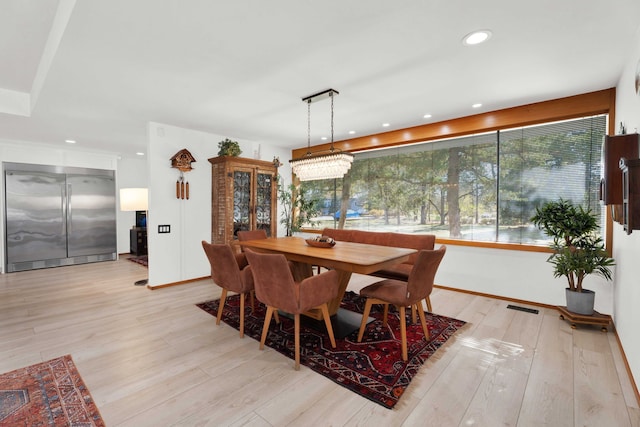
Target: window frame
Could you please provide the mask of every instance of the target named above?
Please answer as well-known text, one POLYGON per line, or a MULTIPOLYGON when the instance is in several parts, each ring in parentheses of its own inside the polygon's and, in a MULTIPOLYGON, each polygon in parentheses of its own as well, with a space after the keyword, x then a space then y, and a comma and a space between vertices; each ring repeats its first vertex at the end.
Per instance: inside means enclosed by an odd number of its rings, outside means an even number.
MULTIPOLYGON (((506 129, 521 126, 526 126, 601 114, 609 115, 607 135, 615 134, 615 104, 616 94, 615 87, 598 91, 540 102, 428 124, 334 142, 335 147, 345 151, 358 152, 450 138, 506 129)), ((550 252, 548 248, 533 245, 491 242, 483 242, 438 238, 438 242, 454 245, 539 252, 550 252)), ((604 233, 606 246, 611 252, 612 246, 612 218, 607 208, 604 233)), ((314 152, 329 149, 328 143, 292 150, 292 158, 298 158, 309 151, 314 152)))

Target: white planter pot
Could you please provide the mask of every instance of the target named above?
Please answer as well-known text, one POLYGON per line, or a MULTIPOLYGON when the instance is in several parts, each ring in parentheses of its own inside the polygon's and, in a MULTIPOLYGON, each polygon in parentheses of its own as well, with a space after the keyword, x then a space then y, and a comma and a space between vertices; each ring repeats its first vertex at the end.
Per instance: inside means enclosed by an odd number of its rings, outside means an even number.
POLYGON ((568 288, 566 288, 566 294, 567 310, 577 314, 588 315, 593 315, 594 311, 595 292, 590 290, 585 289, 581 292, 576 292, 572 291, 568 288))

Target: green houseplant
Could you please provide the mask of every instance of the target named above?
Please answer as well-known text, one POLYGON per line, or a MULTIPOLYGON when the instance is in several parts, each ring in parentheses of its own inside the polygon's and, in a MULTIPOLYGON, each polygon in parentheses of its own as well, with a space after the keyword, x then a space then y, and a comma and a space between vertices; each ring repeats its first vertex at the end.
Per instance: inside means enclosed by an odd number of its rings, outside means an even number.
POLYGON ((293 184, 286 186, 280 181, 278 184, 278 199, 282 207, 281 218, 280 223, 284 225, 286 229, 286 236, 292 236, 294 232, 299 231, 305 223, 311 226, 317 224, 311 219, 319 214, 319 200, 315 199, 310 199, 293 184))
POLYGON ((233 157, 239 156, 242 152, 238 142, 225 138, 224 140, 219 142, 218 145, 219 149, 218 156, 235 156, 233 157))
POLYGON ((547 260, 554 266, 554 277, 566 277, 569 286, 566 291, 567 301, 567 309, 575 313, 589 315, 593 314, 594 292, 583 288, 582 284, 585 277, 591 274, 599 275, 607 280, 612 280, 611 267, 616 264, 607 252, 601 238, 595 235, 595 231, 599 228, 595 216, 590 209, 585 209, 581 206, 575 206, 570 201, 562 200, 547 202, 541 207, 536 208, 536 215, 530 219, 535 226, 553 239, 551 246, 553 252, 547 260))

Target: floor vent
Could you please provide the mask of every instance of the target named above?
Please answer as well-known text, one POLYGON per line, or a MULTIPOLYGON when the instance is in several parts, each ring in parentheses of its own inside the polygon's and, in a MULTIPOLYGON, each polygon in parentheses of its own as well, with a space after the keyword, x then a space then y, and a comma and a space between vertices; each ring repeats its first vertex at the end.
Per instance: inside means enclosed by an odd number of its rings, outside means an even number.
POLYGON ((521 311, 534 314, 539 314, 539 310, 535 309, 528 308, 519 306, 512 305, 508 305, 507 308, 510 309, 521 311))

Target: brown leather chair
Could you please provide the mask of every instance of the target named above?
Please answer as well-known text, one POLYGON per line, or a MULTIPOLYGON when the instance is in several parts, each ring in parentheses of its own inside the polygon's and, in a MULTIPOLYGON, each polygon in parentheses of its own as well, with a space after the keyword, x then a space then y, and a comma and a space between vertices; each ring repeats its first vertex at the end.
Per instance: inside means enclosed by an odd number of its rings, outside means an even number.
MULTIPOLYGON (((253 275, 246 259, 245 254, 235 254, 230 246, 226 244, 211 244, 202 240, 202 245, 211 266, 211 275, 214 282, 222 288, 222 292, 218 310, 216 324, 219 325, 221 320, 223 308, 225 303, 228 291, 236 292, 240 294, 240 337, 244 337, 244 318, 245 298, 246 294, 252 292, 254 288, 253 275)), ((251 303, 253 308, 253 298, 251 303)))
POLYGON ((239 242, 251 240, 266 239, 267 235, 266 231, 262 229, 257 229, 253 230, 249 230, 239 231, 238 230, 237 235, 239 242))
POLYGON ((420 250, 417 258, 406 282, 394 279, 386 279, 367 286, 360 290, 360 295, 367 298, 357 341, 361 342, 366 328, 367 320, 372 304, 384 304, 383 323, 386 327, 387 322, 388 304, 392 304, 399 308, 401 335, 402 357, 405 362, 408 358, 406 331, 406 314, 405 307, 410 307, 417 310, 426 339, 430 338, 421 302, 430 295, 433 288, 435 275, 447 248, 443 245, 437 250, 420 250))
POLYGON ((327 302, 336 297, 338 293, 338 273, 332 270, 296 282, 289 268, 288 262, 285 256, 281 254, 261 254, 247 249, 246 255, 254 275, 255 290, 256 298, 267 306, 267 310, 260 343, 260 349, 263 350, 272 315, 280 310, 294 315, 295 353, 295 369, 299 371, 300 359, 300 314, 318 306, 321 309, 332 347, 336 346, 334 335, 329 315, 327 302))

